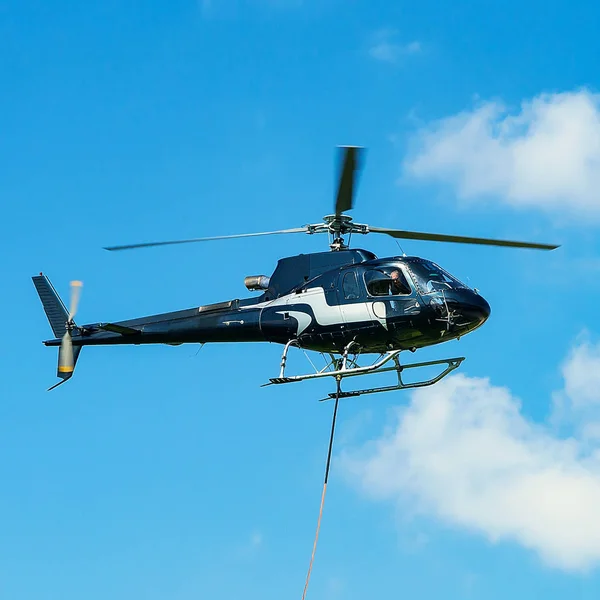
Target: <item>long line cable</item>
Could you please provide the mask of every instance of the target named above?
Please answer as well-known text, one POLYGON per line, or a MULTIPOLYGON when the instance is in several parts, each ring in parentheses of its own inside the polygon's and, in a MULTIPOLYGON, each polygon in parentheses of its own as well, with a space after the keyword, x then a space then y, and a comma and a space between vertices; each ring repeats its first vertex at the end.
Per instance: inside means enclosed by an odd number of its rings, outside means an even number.
POLYGON ((327 459, 321 500, 317 525, 313 548, 308 570, 303 593, 302 600, 305 600, 311 573, 317 545, 325 498, 330 467, 335 428, 341 387, 341 378, 337 378, 337 383, 334 410, 333 414, 327 459))

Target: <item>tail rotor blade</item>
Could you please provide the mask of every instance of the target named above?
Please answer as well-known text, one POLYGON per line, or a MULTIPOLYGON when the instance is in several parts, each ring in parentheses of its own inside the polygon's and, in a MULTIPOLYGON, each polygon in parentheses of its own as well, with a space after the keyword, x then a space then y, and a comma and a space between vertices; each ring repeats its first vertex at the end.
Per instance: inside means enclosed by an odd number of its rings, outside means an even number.
POLYGON ((74 369, 74 355, 72 337, 71 331, 74 326, 74 320, 77 310, 81 293, 82 281, 71 281, 70 305, 68 319, 66 326, 66 330, 62 338, 59 350, 59 355, 58 376, 64 378, 70 377, 74 369))
POLYGON ((81 289, 83 285, 81 281, 71 281, 71 296, 70 300, 69 321, 73 321, 77 311, 79 301, 81 294, 81 289))

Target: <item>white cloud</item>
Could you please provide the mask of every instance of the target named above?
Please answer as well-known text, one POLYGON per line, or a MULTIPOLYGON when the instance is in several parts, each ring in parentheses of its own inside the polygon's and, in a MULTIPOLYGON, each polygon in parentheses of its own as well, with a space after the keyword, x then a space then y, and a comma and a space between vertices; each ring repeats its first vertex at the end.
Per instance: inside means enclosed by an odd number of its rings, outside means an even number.
POLYGON ((551 420, 558 427, 567 424, 575 429, 581 441, 587 443, 589 448, 600 447, 600 343, 592 343, 587 332, 583 332, 577 343, 571 350, 561 366, 561 371, 564 381, 564 386, 562 390, 553 394, 553 412, 551 420))
POLYGON ((522 103, 519 111, 511 112, 500 102, 485 102, 471 110, 434 122, 417 133, 413 141, 413 151, 404 164, 406 174, 417 178, 451 184, 463 200, 494 198, 513 206, 542 208, 576 216, 600 216, 600 95, 582 90, 575 92, 543 94, 522 103))
POLYGON ((584 341, 577 346, 573 348, 562 367, 562 372, 565 382, 565 392, 575 408, 580 408, 585 405, 600 405, 600 344, 594 345, 588 341, 584 341))
MULTIPOLYGON (((600 445, 592 445, 581 437, 559 438, 549 427, 532 422, 522 415, 520 402, 508 389, 491 385, 490 380, 454 375, 432 387, 415 391, 407 408, 397 410, 394 423, 383 437, 360 448, 343 452, 341 463, 350 480, 374 499, 394 501, 403 512, 413 511, 484 536, 492 542, 513 541, 537 552, 547 564, 566 570, 585 571, 600 564, 600 445)), ((583 346, 575 349, 565 363, 565 396, 579 402, 582 397, 597 399, 590 391, 597 376, 599 363, 595 362, 593 372, 578 367, 600 360, 600 349, 583 346)))
POLYGON ((404 55, 416 54, 422 51, 421 43, 417 41, 413 41, 409 43, 403 44, 396 41, 397 34, 395 30, 383 29, 375 33, 369 51, 371 57, 384 62, 395 63, 404 55))

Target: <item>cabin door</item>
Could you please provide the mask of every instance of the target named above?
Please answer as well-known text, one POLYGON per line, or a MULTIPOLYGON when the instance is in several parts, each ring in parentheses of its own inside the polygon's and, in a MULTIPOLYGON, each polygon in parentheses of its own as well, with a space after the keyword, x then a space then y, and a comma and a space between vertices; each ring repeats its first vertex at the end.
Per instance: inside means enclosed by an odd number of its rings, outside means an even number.
POLYGON ((372 318, 366 300, 364 289, 360 284, 355 270, 351 270, 341 273, 340 282, 341 284, 338 289, 340 307, 343 321, 347 328, 355 328, 361 325, 366 326, 372 322, 372 318))

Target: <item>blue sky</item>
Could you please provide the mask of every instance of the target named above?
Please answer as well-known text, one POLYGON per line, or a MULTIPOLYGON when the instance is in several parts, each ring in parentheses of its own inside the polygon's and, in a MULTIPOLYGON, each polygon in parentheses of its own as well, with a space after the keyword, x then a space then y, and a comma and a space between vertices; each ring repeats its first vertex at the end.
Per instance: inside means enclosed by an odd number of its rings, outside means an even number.
MULTIPOLYGON (((56 353, 40 344, 51 333, 29 277, 43 270, 66 298, 70 279, 84 280, 79 321, 116 320, 245 296, 244 276, 273 271, 278 257, 327 248, 323 237, 261 238, 109 254, 104 245, 295 227, 318 220, 332 209, 336 144, 358 144, 368 148, 354 219, 371 225, 562 243, 553 253, 406 242, 405 252, 429 257, 481 291, 493 308, 486 326, 460 341, 423 352, 422 359, 466 355, 461 374, 419 394, 397 393, 345 401, 342 407, 322 530, 308 597, 328 600, 412 596, 427 598, 596 598, 600 587, 600 453, 600 349, 596 315, 599 281, 600 100, 597 95, 598 7, 593 3, 402 2, 321 0, 192 0, 167 2, 0 2, 0 244, 5 292, 0 299, 5 337, 0 415, 0 591, 6 598, 261 598, 300 597, 312 547, 332 406, 317 402, 332 386, 316 381, 287 389, 258 387, 278 371, 280 348, 271 345, 85 348, 72 381, 48 395, 46 388, 55 381, 56 353)), ((356 242, 382 256, 398 254, 395 241, 369 236, 356 242)))

